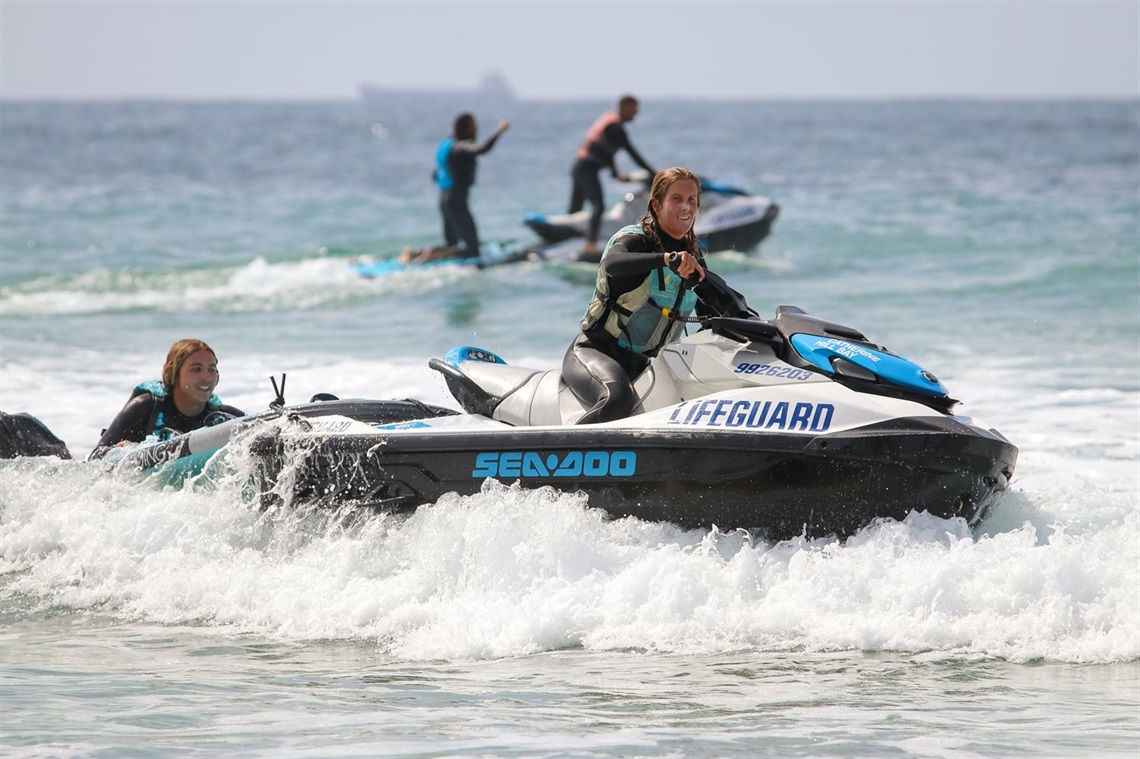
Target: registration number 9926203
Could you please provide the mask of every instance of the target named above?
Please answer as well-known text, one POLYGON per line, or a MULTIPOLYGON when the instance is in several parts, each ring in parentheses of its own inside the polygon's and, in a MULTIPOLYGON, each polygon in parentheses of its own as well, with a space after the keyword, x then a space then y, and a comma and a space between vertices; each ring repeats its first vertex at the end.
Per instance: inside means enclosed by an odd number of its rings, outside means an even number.
POLYGON ((798 381, 802 381, 810 379, 814 373, 805 369, 800 369, 788 366, 783 366, 764 364, 748 363, 744 362, 736 365, 733 373, 748 375, 763 375, 778 378, 785 378, 798 381))

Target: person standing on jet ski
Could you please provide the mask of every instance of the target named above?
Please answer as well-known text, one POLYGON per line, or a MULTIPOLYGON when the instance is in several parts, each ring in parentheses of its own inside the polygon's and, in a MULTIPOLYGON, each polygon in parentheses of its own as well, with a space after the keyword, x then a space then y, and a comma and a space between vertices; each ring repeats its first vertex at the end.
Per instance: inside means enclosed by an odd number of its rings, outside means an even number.
POLYGON ((485 142, 476 144, 477 122, 473 114, 464 111, 455 118, 451 136, 440 143, 436 152, 436 164, 432 177, 440 190, 439 205, 442 218, 445 243, 443 247, 428 248, 418 251, 411 249, 405 250, 399 259, 401 263, 424 263, 441 258, 474 258, 479 256, 479 240, 476 225, 468 204, 470 188, 475 183, 477 157, 491 150, 500 136, 509 129, 509 121, 501 121, 496 131, 485 142))
POLYGON ((215 352, 205 342, 195 339, 183 339, 174 343, 168 352, 160 380, 141 383, 136 387, 128 401, 103 433, 96 447, 89 456, 88 460, 101 458, 111 448, 131 442, 142 442, 151 434, 160 438, 174 434, 185 433, 245 415, 240 409, 222 403, 213 393, 220 379, 215 352))
POLYGON ((572 168, 572 194, 569 209, 571 214, 581 211, 587 200, 591 206, 591 213, 583 258, 597 257, 597 241, 604 209, 602 188, 598 172, 607 167, 618 181, 629 181, 628 175, 618 172, 615 162, 615 154, 623 148, 632 159, 652 176, 655 172, 630 143, 624 124, 633 120, 639 111, 639 101, 633 95, 625 95, 620 98, 617 110, 605 113, 596 120, 587 132, 584 141, 576 154, 576 160, 572 168))
POLYGON ((653 178, 647 212, 639 223, 619 230, 608 242, 600 261, 594 297, 580 323, 581 331, 568 348, 562 367, 564 381, 579 400, 591 406, 578 424, 610 421, 628 416, 638 403, 632 384, 660 349, 682 329, 684 320, 695 308, 701 316, 725 313, 730 310, 719 290, 700 286, 712 272, 707 271, 694 229, 701 201, 700 181, 686 168, 674 167, 661 170, 653 178))

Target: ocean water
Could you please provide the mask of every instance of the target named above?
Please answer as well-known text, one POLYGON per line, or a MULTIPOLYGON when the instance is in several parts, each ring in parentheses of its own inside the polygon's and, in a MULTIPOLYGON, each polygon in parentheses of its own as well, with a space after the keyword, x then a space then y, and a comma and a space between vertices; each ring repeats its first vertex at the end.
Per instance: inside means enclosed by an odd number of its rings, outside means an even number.
MULTIPOLYGON (((401 518, 312 511, 262 516, 242 498, 242 467, 178 491, 97 470, 81 461, 137 382, 157 375, 171 341, 196 335, 218 351, 224 400, 252 412, 274 399, 270 378, 287 374, 286 399, 297 403, 318 392, 454 404, 426 361, 457 344, 478 344, 522 365, 556 366, 592 291, 589 270, 527 263, 482 271, 448 266, 369 280, 353 275, 349 263, 440 239, 430 174, 433 149, 462 105, 451 103, 5 103, 0 104, 0 409, 37 415, 79 458, 0 461, 0 748, 5 756, 932 756, 1136 756, 1140 751, 1140 102, 645 102, 630 136, 654 165, 680 164, 774 198, 782 213, 758 251, 717 253, 714 264, 762 315, 788 303, 851 326, 935 372, 969 413, 999 429, 1021 449, 1015 480, 979 529, 918 513, 841 540, 765 542, 736 531, 687 531, 668 524, 606 520, 579 494, 491 485, 475 497, 449 497, 401 518)), ((508 117, 513 127, 481 161, 472 205, 485 239, 528 239, 523 214, 565 210, 572 154, 586 126, 608 103, 527 102, 475 111, 486 129, 508 117)), ((609 201, 626 189, 608 182, 609 201)))

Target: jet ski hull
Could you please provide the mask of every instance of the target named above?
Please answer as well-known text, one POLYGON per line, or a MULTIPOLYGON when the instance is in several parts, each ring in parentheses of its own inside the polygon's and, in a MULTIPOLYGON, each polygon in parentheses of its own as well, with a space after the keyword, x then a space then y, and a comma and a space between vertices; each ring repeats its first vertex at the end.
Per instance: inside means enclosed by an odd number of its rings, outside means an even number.
POLYGON ((589 504, 616 518, 628 516, 692 527, 747 528, 775 541, 798 535, 850 534, 877 518, 902 519, 912 510, 976 521, 983 518, 994 494, 1006 488, 1016 462, 1017 449, 996 432, 983 430, 953 417, 932 417, 906 423, 896 422, 846 433, 815 436, 780 434, 753 435, 707 430, 616 429, 594 426, 469 431, 441 434, 437 431, 378 431, 374 434, 329 434, 293 443, 275 434, 253 441, 263 504, 352 504, 396 512, 409 511, 449 493, 477 494, 487 479, 588 494, 589 504))
POLYGON ((700 239, 706 250, 713 252, 734 250, 744 252, 751 251, 769 236, 773 223, 779 214, 779 206, 772 202, 759 218, 751 217, 732 223, 710 227, 700 239))

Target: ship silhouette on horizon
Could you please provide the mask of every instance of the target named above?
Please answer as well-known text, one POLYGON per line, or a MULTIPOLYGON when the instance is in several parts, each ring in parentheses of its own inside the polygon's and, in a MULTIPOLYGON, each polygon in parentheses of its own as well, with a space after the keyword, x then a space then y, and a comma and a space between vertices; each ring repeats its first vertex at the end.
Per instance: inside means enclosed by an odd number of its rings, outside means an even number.
POLYGON ((471 89, 394 87, 374 84, 364 84, 360 86, 360 96, 364 102, 374 104, 396 104, 429 101, 437 101, 442 98, 451 98, 480 105, 510 104, 516 102, 517 98, 513 89, 503 74, 499 72, 488 72, 481 77, 478 87, 471 89))

